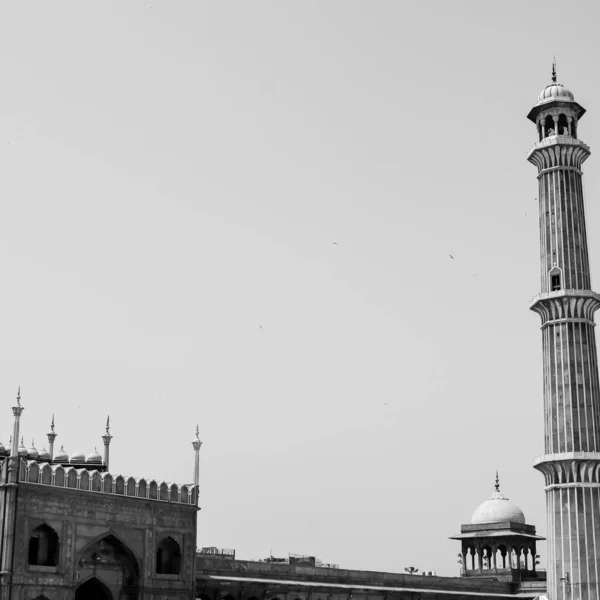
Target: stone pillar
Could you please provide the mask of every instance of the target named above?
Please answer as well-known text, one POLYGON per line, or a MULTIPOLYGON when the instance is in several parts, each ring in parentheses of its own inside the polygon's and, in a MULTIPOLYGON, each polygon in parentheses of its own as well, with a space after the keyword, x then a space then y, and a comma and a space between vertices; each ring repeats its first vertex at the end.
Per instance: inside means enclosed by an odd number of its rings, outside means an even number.
POLYGON ((12 572, 16 534, 17 498, 20 460, 18 456, 18 442, 20 430, 20 418, 24 409, 20 403, 20 387, 17 396, 17 403, 12 408, 14 420, 13 424, 12 447, 5 474, 4 490, 5 498, 5 504, 2 535, 3 539, 2 555, 0 563, 0 600, 10 600, 12 593, 12 572))
POLYGON ((106 425, 106 432, 102 437, 104 445, 104 455, 103 460, 106 470, 109 471, 109 449, 111 440, 113 436, 110 433, 110 418, 108 415, 106 425))
POLYGON ((195 453, 194 483, 194 486, 196 498, 196 504, 200 503, 199 502, 199 454, 201 446, 203 442, 199 438, 199 426, 197 425, 195 436, 195 438, 192 443, 195 453))
POLYGON ((51 431, 47 435, 49 446, 50 461, 52 462, 54 458, 54 442, 57 436, 54 430, 55 426, 54 421, 54 415, 53 413, 51 424, 51 431))

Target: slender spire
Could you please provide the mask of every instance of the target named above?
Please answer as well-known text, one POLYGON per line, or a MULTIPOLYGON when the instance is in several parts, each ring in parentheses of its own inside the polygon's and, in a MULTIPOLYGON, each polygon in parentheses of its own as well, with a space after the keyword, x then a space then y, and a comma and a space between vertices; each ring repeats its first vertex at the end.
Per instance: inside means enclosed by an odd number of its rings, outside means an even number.
POLYGON ((55 432, 55 420, 53 412, 51 421, 50 432, 46 434, 48 439, 49 445, 49 452, 51 462, 54 458, 54 442, 57 436, 55 432))
POLYGON ((552 72, 552 82, 555 83, 557 82, 556 66, 556 62, 555 57, 553 57, 552 72))
POLYGON ((110 454, 109 449, 112 436, 110 433, 110 417, 108 414, 106 424, 106 433, 102 437, 104 444, 104 451, 103 462, 105 466, 108 472, 109 466, 109 462, 110 454))
POLYGON ((500 488, 498 472, 498 470, 496 470, 495 485, 495 491, 498 492, 499 492, 500 488))
POLYGON ((195 433, 195 437, 192 443, 195 453, 194 479, 195 497, 195 503, 198 504, 199 496, 199 454, 202 443, 199 436, 199 425, 197 425, 195 433))

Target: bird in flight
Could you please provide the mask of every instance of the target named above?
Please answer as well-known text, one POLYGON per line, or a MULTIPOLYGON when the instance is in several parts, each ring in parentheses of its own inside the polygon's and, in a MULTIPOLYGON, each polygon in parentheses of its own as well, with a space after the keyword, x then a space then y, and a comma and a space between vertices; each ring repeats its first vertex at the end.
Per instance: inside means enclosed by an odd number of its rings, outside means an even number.
POLYGON ((451 259, 455 259, 454 258, 450 253, 449 256, 451 259))
POLYGON ((333 245, 338 245, 338 243, 337 242, 333 242, 333 245))
POLYGON ((264 329, 262 325, 259 325, 259 327, 262 331, 264 329))

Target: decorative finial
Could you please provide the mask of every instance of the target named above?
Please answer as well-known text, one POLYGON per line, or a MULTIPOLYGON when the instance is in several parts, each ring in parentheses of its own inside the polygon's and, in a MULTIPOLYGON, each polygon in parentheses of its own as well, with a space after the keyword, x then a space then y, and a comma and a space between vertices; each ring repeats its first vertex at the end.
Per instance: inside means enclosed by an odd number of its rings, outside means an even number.
POLYGON ((556 70, 556 62, 555 57, 553 57, 552 74, 552 82, 555 83, 556 83, 557 79, 556 70))
POLYGON ((195 433, 195 437, 193 441, 192 442, 193 447, 195 451, 199 451, 201 446, 203 442, 200 440, 199 433, 199 425, 197 425, 195 433))
POLYGON ((32 440, 32 448, 35 448, 35 442, 33 437, 32 440))
POLYGON ((51 428, 51 432, 54 433, 55 425, 54 416, 54 412, 52 415, 51 428))
POLYGON ((108 414, 106 424, 106 433, 108 434, 110 431, 110 417, 108 414))
POLYGON ((498 470, 496 470, 495 487, 495 491, 498 492, 499 492, 499 481, 498 470))
POLYGON ((25 437, 21 436, 21 447, 24 447, 24 438, 25 437))
POLYGON ((21 395, 20 390, 20 386, 19 384, 18 388, 16 400, 17 400, 17 404, 20 408, 21 404, 20 406, 21 395))

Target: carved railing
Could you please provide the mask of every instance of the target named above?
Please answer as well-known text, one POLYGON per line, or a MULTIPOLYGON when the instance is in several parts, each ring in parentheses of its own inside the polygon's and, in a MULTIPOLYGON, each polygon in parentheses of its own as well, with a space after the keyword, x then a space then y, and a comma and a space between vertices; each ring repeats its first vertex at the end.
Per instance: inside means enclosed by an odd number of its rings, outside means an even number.
POLYGON ((116 475, 106 472, 101 472, 84 468, 68 467, 58 464, 40 463, 30 460, 21 460, 20 469, 20 481, 34 484, 73 489, 90 492, 119 495, 157 501, 197 505, 197 488, 192 484, 186 484, 180 485, 164 481, 148 480, 144 478, 135 478, 131 476, 116 475))

